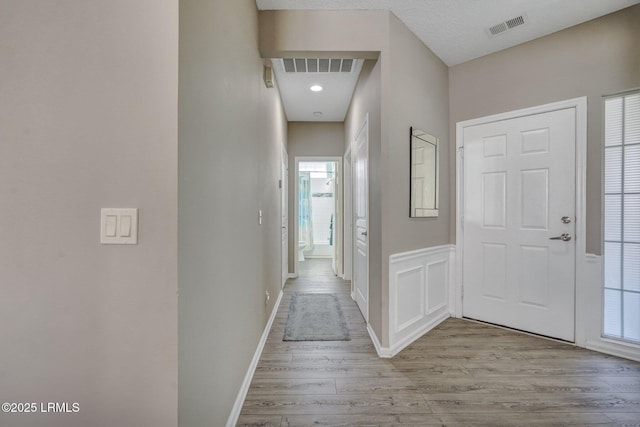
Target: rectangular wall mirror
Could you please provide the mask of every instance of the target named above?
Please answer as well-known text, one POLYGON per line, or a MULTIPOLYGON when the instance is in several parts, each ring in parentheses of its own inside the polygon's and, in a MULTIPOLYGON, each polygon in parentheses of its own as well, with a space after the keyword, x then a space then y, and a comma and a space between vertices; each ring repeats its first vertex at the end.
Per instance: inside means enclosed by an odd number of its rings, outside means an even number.
POLYGON ((439 142, 437 138, 421 130, 410 127, 410 217, 438 217, 439 182, 438 178, 439 172, 439 142))

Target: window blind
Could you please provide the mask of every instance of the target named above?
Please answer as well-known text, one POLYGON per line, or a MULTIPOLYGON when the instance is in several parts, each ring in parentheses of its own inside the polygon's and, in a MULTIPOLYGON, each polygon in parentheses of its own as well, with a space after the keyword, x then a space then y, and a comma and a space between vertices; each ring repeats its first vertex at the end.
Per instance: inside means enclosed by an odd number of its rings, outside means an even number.
POLYGON ((604 166, 604 318, 603 332, 605 336, 631 341, 640 342, 640 91, 605 99, 604 166))

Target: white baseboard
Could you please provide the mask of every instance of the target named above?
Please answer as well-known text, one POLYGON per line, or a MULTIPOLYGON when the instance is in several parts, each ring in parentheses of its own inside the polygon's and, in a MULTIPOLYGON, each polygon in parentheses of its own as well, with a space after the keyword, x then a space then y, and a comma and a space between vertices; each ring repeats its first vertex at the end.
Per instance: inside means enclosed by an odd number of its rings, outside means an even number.
POLYGON ((605 338, 601 338, 597 341, 587 341, 586 346, 587 349, 611 355, 615 356, 640 362, 640 345, 636 345, 629 343, 622 344, 605 338))
POLYGON ((270 331, 283 296, 283 291, 281 290, 276 301, 268 321, 259 342, 255 353, 246 374, 243 382, 237 396, 233 407, 226 424, 227 427, 232 427, 236 425, 249 388, 270 331))
POLYGON ((369 324, 367 324, 367 330, 378 355, 381 358, 392 358, 416 340, 431 330, 450 317, 449 313, 444 312, 438 317, 431 320, 428 324, 424 324, 420 329, 415 331, 412 335, 408 336, 400 342, 396 343, 392 348, 382 346, 377 336, 369 324))
POLYGON ((389 358, 393 357, 390 352, 388 348, 383 348, 375 332, 372 328, 370 324, 367 323, 367 330, 378 355, 381 358, 389 358))
POLYGON ((390 348, 387 350, 391 357, 395 356, 405 348, 447 319, 451 317, 447 306, 447 310, 443 311, 436 316, 438 317, 431 317, 427 322, 422 324, 419 329, 417 329, 397 342, 390 348))

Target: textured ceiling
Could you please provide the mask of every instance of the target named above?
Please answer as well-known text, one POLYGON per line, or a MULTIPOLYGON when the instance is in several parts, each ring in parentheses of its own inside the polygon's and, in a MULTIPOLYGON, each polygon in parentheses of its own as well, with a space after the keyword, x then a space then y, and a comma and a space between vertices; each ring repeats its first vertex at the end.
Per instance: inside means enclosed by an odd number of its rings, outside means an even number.
MULTIPOLYGON (((541 37, 635 4, 640 3, 640 0, 256 0, 259 10, 300 9, 336 10, 377 9, 389 9, 400 19, 437 55, 449 66, 455 65, 541 37), (494 36, 488 34, 487 28, 522 15, 526 23, 494 36)), ((326 86, 322 94, 313 93, 308 90, 309 81, 303 77, 285 73, 273 64, 285 108, 289 121, 344 121, 344 112, 352 97, 354 83, 353 76, 333 76, 321 81, 319 76, 314 80, 326 86), (313 115, 314 111, 322 111, 322 116, 313 115)))
POLYGON ((511 47, 578 24, 638 3, 640 0, 256 0, 259 10, 298 9, 341 10, 368 9, 389 9, 400 19, 437 55, 448 65, 452 66, 481 56, 511 47), (527 20, 526 24, 492 37, 487 34, 486 28, 523 14, 527 20))

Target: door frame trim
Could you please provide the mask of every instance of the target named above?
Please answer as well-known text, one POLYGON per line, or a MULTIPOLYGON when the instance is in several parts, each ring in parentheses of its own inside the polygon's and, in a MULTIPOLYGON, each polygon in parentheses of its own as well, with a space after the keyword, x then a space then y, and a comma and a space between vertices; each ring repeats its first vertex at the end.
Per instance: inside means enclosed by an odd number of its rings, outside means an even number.
POLYGON ((281 276, 282 284, 281 288, 283 289, 289 277, 289 227, 289 194, 288 196, 289 188, 289 175, 288 154, 286 148, 286 144, 283 143, 281 149, 281 160, 280 164, 281 168, 286 162, 286 176, 284 168, 280 172, 281 181, 280 186, 281 198, 280 202, 281 214, 281 221, 284 214, 282 211, 282 206, 286 204, 286 211, 287 218, 286 225, 282 226, 286 228, 287 237, 286 242, 286 255, 281 246, 281 276), (283 271, 284 261, 285 255, 287 263, 286 271, 283 271))
POLYGON ((546 104, 502 113, 458 122, 456 124, 456 143, 455 147, 456 171, 456 272, 451 295, 453 299, 452 311, 456 317, 461 318, 463 314, 462 306, 463 284, 463 277, 464 231, 462 227, 462 214, 464 203, 463 156, 463 131, 467 127, 566 109, 575 108, 576 114, 576 143, 575 158, 576 207, 575 295, 574 330, 575 344, 583 347, 586 343, 587 333, 588 302, 585 298, 587 281, 584 276, 587 270, 585 265, 586 249, 586 160, 587 134, 587 96, 546 104))
MULTIPOLYGON (((299 162, 334 162, 337 164, 336 169, 336 175, 342 176, 342 156, 294 156, 295 168, 294 191, 294 216, 293 220, 294 236, 294 275, 298 278, 298 266, 299 258, 298 254, 299 234, 298 214, 299 208, 299 162)), ((341 212, 334 212, 334 230, 341 230, 342 224, 341 212)), ((342 239, 341 232, 336 232, 336 245, 342 245, 342 239)), ((336 188, 334 189, 337 194, 336 198, 342 197, 342 188, 336 188)), ((344 206, 340 206, 342 210, 344 206)))
MULTIPOLYGON (((343 249, 343 274, 342 279, 352 281, 353 265, 353 229, 352 225, 353 219, 353 190, 352 167, 351 144, 349 144, 343 157, 343 164, 342 168, 343 172, 343 249)), ((351 285, 351 295, 353 299, 353 282, 351 285)))

